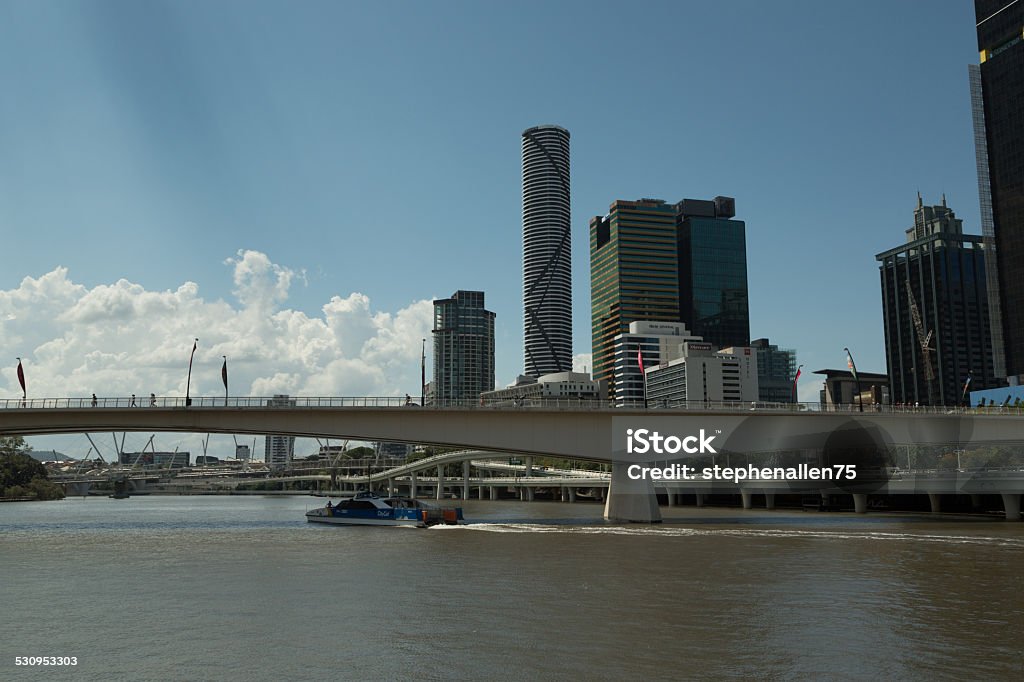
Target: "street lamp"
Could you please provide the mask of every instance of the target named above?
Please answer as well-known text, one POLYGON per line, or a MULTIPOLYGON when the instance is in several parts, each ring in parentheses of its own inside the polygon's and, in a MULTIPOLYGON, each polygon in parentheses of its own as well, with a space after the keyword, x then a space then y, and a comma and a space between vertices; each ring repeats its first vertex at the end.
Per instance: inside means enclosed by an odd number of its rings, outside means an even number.
POLYGON ((197 348, 198 338, 195 338, 193 348, 191 352, 188 373, 186 391, 186 399, 185 403, 186 407, 191 405, 190 390, 190 380, 194 356, 197 348))
POLYGON ((863 403, 862 399, 859 379, 854 361, 849 349, 844 347, 844 351, 846 352, 848 361, 848 366, 851 371, 855 384, 855 388, 857 395, 857 399, 859 406, 859 411, 863 413, 863 403))

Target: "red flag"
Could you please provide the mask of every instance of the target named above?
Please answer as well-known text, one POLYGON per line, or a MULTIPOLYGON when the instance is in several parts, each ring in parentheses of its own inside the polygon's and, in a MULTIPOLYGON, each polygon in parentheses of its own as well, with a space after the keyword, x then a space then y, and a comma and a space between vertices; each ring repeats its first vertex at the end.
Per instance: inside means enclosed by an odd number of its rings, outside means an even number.
POLYGON ((802 370, 801 371, 802 366, 800 367, 799 367, 795 375, 794 382, 798 381, 799 377, 801 376, 802 370))
POLYGON ((642 354, 642 350, 638 348, 638 355, 637 353, 638 365, 643 376, 644 374, 644 364, 642 354))
POLYGON ((25 379, 24 372, 20 357, 17 369, 17 374, 20 385, 23 391, 23 398, 27 396, 25 379))

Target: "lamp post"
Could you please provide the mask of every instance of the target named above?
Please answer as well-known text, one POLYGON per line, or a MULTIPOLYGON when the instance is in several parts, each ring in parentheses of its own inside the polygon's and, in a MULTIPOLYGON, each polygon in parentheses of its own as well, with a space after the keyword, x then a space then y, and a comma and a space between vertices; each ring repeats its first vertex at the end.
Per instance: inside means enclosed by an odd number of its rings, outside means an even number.
POLYGON ((195 338, 193 348, 191 352, 188 373, 186 391, 186 399, 185 403, 186 407, 191 405, 190 390, 190 380, 194 356, 197 348, 198 338, 195 338))

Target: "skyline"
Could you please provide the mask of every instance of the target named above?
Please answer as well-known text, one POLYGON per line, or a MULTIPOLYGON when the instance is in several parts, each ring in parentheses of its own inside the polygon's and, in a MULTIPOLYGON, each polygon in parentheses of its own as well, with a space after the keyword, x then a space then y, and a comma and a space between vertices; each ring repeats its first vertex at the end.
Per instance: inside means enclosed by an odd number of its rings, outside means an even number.
POLYGON ((507 386, 522 369, 520 132, 533 125, 560 124, 572 133, 573 356, 590 354, 588 221, 618 199, 736 197, 738 218, 747 224, 751 335, 797 351, 804 372, 799 398, 817 399, 817 369, 842 367, 849 346, 864 371, 886 371, 876 253, 899 244, 920 192, 930 205, 944 192, 969 234, 980 234, 967 65, 978 61, 971 5, 917 7, 876 2, 841 8, 798 2, 710 7, 648 2, 627 22, 616 4, 567 2, 545 7, 551 20, 539 29, 523 8, 446 4, 228 3, 189 9, 170 3, 59 6, 10 2, 0 29, 0 71, 10 85, 1 114, 0 218, 10 259, 0 278, 1 391, 20 396, 13 357, 25 357, 30 397, 44 391, 113 394, 134 380, 144 394, 178 391, 192 337, 199 337, 193 395, 219 394, 220 355, 229 355, 233 394, 291 392, 418 394, 420 339, 430 337, 430 301, 460 289, 484 291, 496 316, 496 383, 507 386))

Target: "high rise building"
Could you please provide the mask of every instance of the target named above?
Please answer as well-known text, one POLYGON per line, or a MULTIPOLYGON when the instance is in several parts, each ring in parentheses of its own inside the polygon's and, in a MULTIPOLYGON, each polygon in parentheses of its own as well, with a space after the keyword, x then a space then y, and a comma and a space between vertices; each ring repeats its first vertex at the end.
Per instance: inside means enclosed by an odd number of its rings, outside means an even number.
POLYGON ((572 370, 572 317, 569 131, 553 124, 528 128, 522 134, 523 262, 524 328, 525 375, 534 377, 572 370))
MULTIPOLYGON (((267 435, 265 439, 265 463, 272 468, 279 468, 288 466, 294 457, 294 451, 295 437, 283 435, 267 435)), ((287 407, 296 405, 296 401, 285 394, 276 394, 266 402, 268 407, 287 407)))
POLYGON ((761 402, 780 403, 792 403, 797 401, 794 392, 794 383, 797 366, 796 351, 791 349, 780 349, 777 345, 771 344, 767 338, 752 340, 751 347, 756 351, 759 399, 761 402))
POLYGON ((607 215, 590 220, 592 327, 592 347, 595 379, 608 381, 610 395, 615 395, 614 337, 627 332, 631 321, 683 322, 695 336, 701 336, 716 348, 749 345, 749 335, 744 222, 735 220, 735 201, 727 197, 718 197, 712 201, 684 200, 674 205, 658 199, 613 202, 607 215))
POLYGON ((745 223, 735 219, 735 200, 727 197, 716 197, 713 201, 685 200, 676 205, 678 223, 680 319, 687 323, 692 332, 719 349, 731 346, 747 347, 750 339, 745 236, 745 223))
POLYGON ((433 381, 431 385, 431 399, 436 403, 444 404, 449 401, 478 400, 481 393, 495 388, 494 358, 495 354, 494 329, 495 313, 488 311, 484 308, 484 292, 458 290, 450 298, 434 300, 433 358, 433 381))
MULTIPOLYGON (((1024 64, 1024 4, 1018 0, 974 0, 980 65, 971 69, 972 92, 979 171, 979 185, 988 185, 980 189, 983 232, 990 217, 995 246, 996 273, 998 302, 993 298, 994 320, 1001 321, 1001 340, 997 327, 994 342, 996 352, 1003 347, 1007 377, 1012 385, 1024 383, 1024 152, 1024 64), (983 135, 984 159, 982 153, 979 134, 983 135)), ((995 364, 1002 370, 1002 360, 998 357, 995 364)))
POLYGON ((992 359, 984 241, 982 236, 962 234, 962 222, 946 204, 944 196, 941 206, 924 206, 919 195, 913 226, 906 230, 906 244, 876 255, 880 268, 888 375, 892 402, 908 404, 956 405, 961 402, 967 377, 971 377, 970 389, 991 388, 997 386, 992 359))

